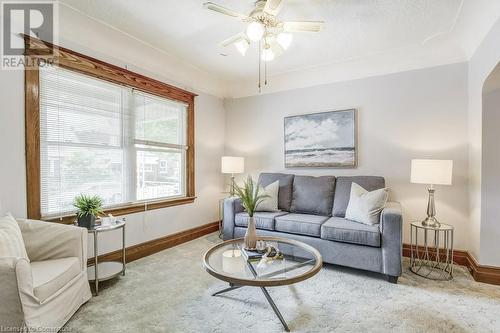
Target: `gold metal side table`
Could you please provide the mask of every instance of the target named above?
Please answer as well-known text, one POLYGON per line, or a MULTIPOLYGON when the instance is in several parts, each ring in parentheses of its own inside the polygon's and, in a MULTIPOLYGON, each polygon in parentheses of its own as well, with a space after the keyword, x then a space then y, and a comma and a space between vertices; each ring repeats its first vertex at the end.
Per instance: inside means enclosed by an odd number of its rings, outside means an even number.
POLYGON ((411 251, 410 260, 410 270, 417 275, 434 280, 451 280, 453 277, 453 245, 454 229, 452 225, 442 224, 438 227, 425 226, 419 221, 413 221, 410 226, 411 251))

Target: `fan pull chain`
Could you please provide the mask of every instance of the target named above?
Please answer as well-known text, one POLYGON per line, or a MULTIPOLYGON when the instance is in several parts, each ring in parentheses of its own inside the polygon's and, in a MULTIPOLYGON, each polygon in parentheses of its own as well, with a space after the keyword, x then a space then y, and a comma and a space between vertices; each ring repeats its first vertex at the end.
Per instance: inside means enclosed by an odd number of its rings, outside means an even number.
POLYGON ((264 40, 265 47, 264 45, 264 47, 266 52, 266 56, 264 59, 264 85, 267 85, 267 62, 268 64, 267 57, 267 53, 269 45, 268 44, 267 35, 268 37, 267 26, 265 29, 264 40))
POLYGON ((258 57, 259 61, 258 66, 259 76, 259 80, 258 85, 259 93, 261 93, 261 42, 259 39, 259 52, 258 57))
POLYGON ((265 61, 264 64, 264 68, 265 66, 264 71, 265 71, 264 78, 264 85, 267 85, 267 65, 268 61, 265 61))

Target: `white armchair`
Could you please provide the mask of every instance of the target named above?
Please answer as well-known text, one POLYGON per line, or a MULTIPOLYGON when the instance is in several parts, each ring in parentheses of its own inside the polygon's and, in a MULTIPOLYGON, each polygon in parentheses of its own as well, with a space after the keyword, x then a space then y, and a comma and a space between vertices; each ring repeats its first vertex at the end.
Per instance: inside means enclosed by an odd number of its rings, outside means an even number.
POLYGON ((91 298, 90 288, 87 277, 87 229, 54 223, 31 220, 17 220, 22 236, 28 258, 20 256, 5 256, 0 252, 0 327, 15 327, 23 328, 28 331, 56 331, 61 328, 80 306, 91 298))

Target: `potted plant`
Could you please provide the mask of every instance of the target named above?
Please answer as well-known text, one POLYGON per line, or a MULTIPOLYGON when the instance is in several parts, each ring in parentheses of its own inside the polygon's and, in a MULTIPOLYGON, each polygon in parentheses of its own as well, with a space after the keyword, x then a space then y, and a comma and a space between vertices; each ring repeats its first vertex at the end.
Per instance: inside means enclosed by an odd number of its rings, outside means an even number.
POLYGON ((102 208, 103 204, 103 200, 97 195, 92 196, 83 194, 76 197, 73 204, 77 209, 76 213, 77 217, 77 221, 79 226, 88 228, 89 229, 93 227, 95 223, 95 220, 98 215, 103 213, 102 208))
POLYGON ((235 184, 234 188, 236 196, 240 198, 242 202, 242 205, 249 216, 248 220, 248 224, 244 240, 245 245, 245 249, 255 249, 256 247, 257 238, 255 221, 254 217, 254 213, 257 207, 263 200, 269 196, 265 194, 260 194, 260 188, 253 180, 250 175, 241 187, 235 184))

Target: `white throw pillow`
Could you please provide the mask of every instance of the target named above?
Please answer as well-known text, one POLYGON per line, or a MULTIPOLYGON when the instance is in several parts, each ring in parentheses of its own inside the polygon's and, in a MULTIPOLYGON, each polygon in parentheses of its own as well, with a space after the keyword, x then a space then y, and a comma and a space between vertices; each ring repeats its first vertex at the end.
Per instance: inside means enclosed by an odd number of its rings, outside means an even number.
POLYGON ((0 257, 19 257, 24 258, 28 260, 28 258, 21 232, 17 221, 9 214, 5 216, 0 216, 0 257))
POLYGON ((260 186, 259 194, 268 195, 268 197, 264 198, 262 202, 256 207, 256 211, 267 211, 269 212, 278 211, 278 199, 279 185, 279 181, 276 181, 264 187, 260 186))
POLYGON ((381 210, 382 211, 385 206, 388 198, 388 189, 384 188, 369 192, 359 185, 353 182, 351 188, 350 198, 346 212, 345 218, 357 222, 369 225, 373 225, 379 223, 381 210))

